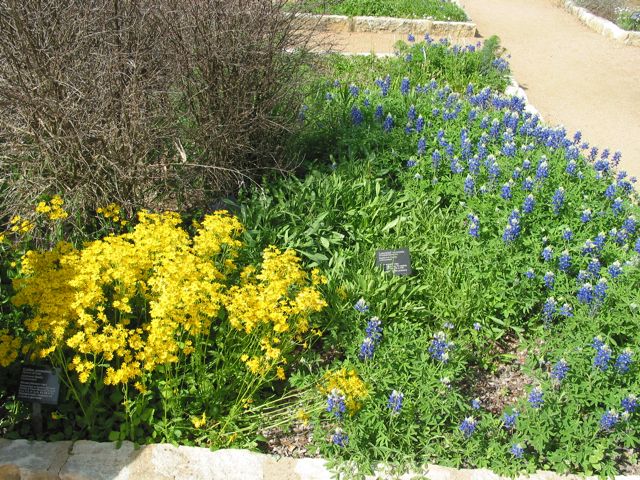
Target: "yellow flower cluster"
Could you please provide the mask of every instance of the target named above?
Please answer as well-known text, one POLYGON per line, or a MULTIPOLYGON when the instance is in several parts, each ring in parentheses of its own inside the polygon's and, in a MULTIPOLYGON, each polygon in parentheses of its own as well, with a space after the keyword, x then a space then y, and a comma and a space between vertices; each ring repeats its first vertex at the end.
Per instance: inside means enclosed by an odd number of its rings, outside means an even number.
POLYGON ((354 370, 347 370, 344 368, 334 371, 330 371, 325 374, 323 380, 323 384, 319 388, 320 392, 326 396, 335 390, 344 395, 346 408, 350 415, 355 414, 362 406, 362 402, 368 395, 368 391, 364 382, 354 370))
POLYGON ((9 231, 19 234, 25 234, 33 230, 34 226, 33 222, 18 215, 16 215, 10 219, 10 226, 9 231))
MULTIPOLYGON (((35 336, 35 345, 43 358, 57 349, 69 347, 76 353, 68 368, 77 372, 81 381, 87 381, 96 364, 108 364, 104 384, 126 383, 159 365, 174 362, 194 349, 187 338, 206 332, 219 312, 224 285, 220 281, 224 278, 212 258, 200 256, 197 252, 209 244, 209 251, 219 252, 224 248, 220 244, 242 231, 239 222, 225 212, 216 212, 207 221, 217 229, 199 230, 197 240, 192 240, 180 226, 180 216, 175 213, 153 214, 141 212, 138 223, 131 233, 112 235, 88 244, 81 250, 76 250, 69 243, 61 242, 51 251, 40 252, 30 251, 22 258, 22 278, 14 281, 16 292, 13 302, 17 305, 29 305, 36 314, 24 324, 35 336)), ((234 240, 232 247, 240 246, 234 240)))
POLYGON ((131 232, 88 243, 81 250, 61 241, 50 251, 29 251, 22 257, 22 278, 14 280, 15 295, 13 301, 16 306, 28 305, 34 314, 25 324, 33 339, 32 350, 44 358, 56 351, 72 352, 68 368, 76 373, 81 382, 88 382, 98 365, 105 368, 104 384, 131 384, 141 392, 145 392, 144 375, 159 366, 177 362, 194 351, 194 338, 210 333, 212 322, 225 317, 219 313, 225 308, 232 329, 245 339, 246 353, 242 359, 251 373, 263 375, 272 370, 277 378, 285 379, 286 356, 295 346, 292 340, 309 330, 309 316, 326 305, 315 285, 327 282, 317 270, 307 275, 294 251, 281 252, 273 246, 265 250, 260 271, 250 266, 242 271, 240 284, 229 287, 229 275, 236 270, 235 261, 242 244, 238 238, 244 228, 237 219, 223 210, 207 216, 197 227, 193 238, 180 226, 181 220, 177 213, 139 213, 139 222, 131 232))
POLYGON ((10 335, 6 329, 0 329, 0 366, 6 367, 16 360, 21 345, 21 341, 19 338, 15 338, 10 335))
POLYGON ((312 313, 321 311, 327 304, 315 286, 326 281, 317 271, 312 271, 310 282, 306 272, 302 269, 300 259, 293 250, 282 251, 271 245, 263 253, 263 262, 259 272, 252 266, 245 268, 241 274, 242 284, 231 287, 223 300, 232 327, 247 334, 257 334, 262 355, 249 356, 245 354, 240 358, 252 373, 262 375, 276 367, 276 378, 285 379, 285 372, 280 364, 286 363, 281 345, 291 345, 309 331, 309 317, 312 313))
POLYGON ((115 203, 111 203, 105 207, 101 207, 96 210, 96 213, 100 214, 105 218, 110 220, 123 226, 127 225, 127 221, 123 218, 123 215, 121 207, 115 203))
POLYGON ((67 218, 68 214, 62 207, 64 203, 63 199, 59 195, 55 195, 50 201, 43 201, 39 202, 35 209, 37 213, 47 215, 50 220, 54 221, 59 220, 63 220, 67 218))

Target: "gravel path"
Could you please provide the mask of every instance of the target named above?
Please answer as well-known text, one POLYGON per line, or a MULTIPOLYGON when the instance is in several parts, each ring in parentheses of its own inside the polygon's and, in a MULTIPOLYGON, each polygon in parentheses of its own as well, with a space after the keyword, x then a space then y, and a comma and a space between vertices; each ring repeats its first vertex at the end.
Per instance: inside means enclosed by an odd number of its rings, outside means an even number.
MULTIPOLYGON (((640 48, 624 45, 606 38, 591 30, 570 14, 554 4, 554 0, 462 0, 463 7, 476 24, 481 37, 500 36, 503 45, 511 55, 510 63, 515 77, 526 92, 530 102, 537 108, 547 123, 564 125, 571 136, 578 129, 583 132, 583 139, 602 149, 619 150, 623 153, 621 166, 640 179, 640 48)), ((348 52, 391 52, 395 41, 404 39, 404 35, 392 34, 353 33, 339 35, 335 38, 337 49, 348 52)), ((475 39, 459 39, 460 44, 472 43, 475 39)))

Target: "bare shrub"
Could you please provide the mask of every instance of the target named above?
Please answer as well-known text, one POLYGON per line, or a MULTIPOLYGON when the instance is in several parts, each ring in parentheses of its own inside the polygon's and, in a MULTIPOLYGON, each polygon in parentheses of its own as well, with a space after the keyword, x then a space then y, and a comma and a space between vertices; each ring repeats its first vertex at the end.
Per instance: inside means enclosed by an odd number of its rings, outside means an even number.
POLYGON ((288 170, 292 165, 284 155, 284 140, 295 128, 302 97, 301 83, 302 65, 308 61, 307 54, 314 28, 313 21, 297 22, 291 14, 283 14, 287 0, 168 0, 170 7, 162 20, 169 44, 170 62, 181 73, 176 78, 179 95, 176 99, 181 115, 181 135, 187 156, 185 164, 192 167, 189 184, 204 190, 224 191, 234 184, 259 175, 270 169, 288 170))
POLYGON ((130 210, 144 207, 205 205, 211 195, 232 191, 241 179, 252 178, 270 168, 284 168, 282 140, 295 129, 303 62, 314 25, 303 25, 281 11, 286 0, 99 0, 85 1, 29 0, 0 0, 0 119, 0 194, 7 210, 13 213, 26 210, 43 193, 61 193, 80 218, 87 218, 96 207, 115 200, 130 210))

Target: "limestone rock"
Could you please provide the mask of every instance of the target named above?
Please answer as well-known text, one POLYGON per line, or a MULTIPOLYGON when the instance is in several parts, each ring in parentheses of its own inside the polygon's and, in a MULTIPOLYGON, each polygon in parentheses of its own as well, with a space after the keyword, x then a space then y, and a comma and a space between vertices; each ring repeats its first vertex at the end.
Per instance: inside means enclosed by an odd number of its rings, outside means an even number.
POLYGON ((0 439, 0 478, 18 478, 22 480, 57 480, 62 467, 68 459, 72 441, 50 443, 39 441, 16 440, 12 441, 0 439))

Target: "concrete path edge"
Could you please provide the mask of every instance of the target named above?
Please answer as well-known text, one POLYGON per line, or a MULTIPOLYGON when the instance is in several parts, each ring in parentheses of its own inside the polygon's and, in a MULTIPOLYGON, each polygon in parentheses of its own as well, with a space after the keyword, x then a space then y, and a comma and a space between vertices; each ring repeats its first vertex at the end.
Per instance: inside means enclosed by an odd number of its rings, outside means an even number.
MULTIPOLYGON (((52 442, 0 439, 0 480, 166 480, 170 479, 195 480, 326 480, 334 478, 349 478, 349 475, 332 473, 325 460, 308 458, 299 459, 281 458, 246 450, 228 449, 214 451, 204 448, 158 444, 136 447, 133 443, 125 441, 118 448, 115 443, 102 443, 82 440, 74 442, 52 442)), ((500 476, 487 469, 457 469, 428 464, 420 470, 399 475, 388 473, 388 469, 381 465, 374 476, 367 476, 366 479, 411 479, 420 478, 432 480, 500 480, 508 478, 500 476)), ((518 479, 544 480, 579 479, 596 480, 598 477, 566 476, 547 471, 519 477, 518 479)), ((640 476, 617 476, 615 480, 640 480, 640 476)))
POLYGON ((562 7, 580 20, 584 24, 595 31, 606 37, 628 45, 636 46, 640 47, 640 32, 624 30, 617 25, 610 21, 601 17, 595 15, 584 8, 579 6, 572 0, 554 0, 555 5, 562 7))

